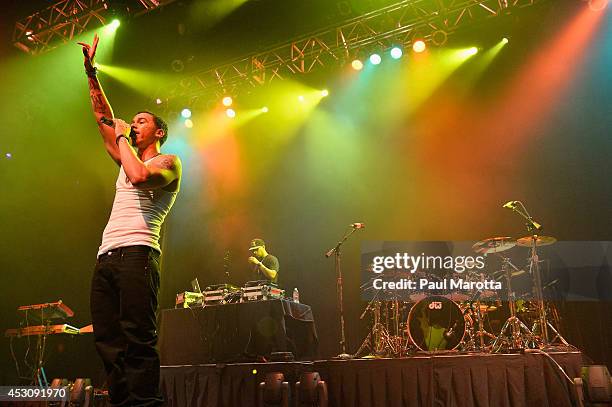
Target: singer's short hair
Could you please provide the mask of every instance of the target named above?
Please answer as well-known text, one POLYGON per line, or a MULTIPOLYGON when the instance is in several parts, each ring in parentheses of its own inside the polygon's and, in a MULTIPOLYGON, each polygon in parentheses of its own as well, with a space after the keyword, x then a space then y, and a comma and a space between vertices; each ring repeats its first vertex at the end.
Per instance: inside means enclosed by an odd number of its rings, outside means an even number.
POLYGON ((164 119, 152 112, 147 110, 142 110, 144 111, 140 111, 136 114, 143 113, 145 113, 150 115, 153 117, 155 125, 156 125, 157 129, 160 129, 164 131, 164 135, 160 140, 160 147, 164 144, 167 139, 168 135, 168 126, 164 119))

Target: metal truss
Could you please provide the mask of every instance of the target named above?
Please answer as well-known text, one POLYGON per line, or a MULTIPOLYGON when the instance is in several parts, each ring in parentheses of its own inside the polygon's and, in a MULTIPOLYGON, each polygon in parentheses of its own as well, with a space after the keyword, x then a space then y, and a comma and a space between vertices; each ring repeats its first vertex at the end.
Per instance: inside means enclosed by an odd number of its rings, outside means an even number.
MULTIPOLYGON (((109 0, 61 0, 43 10, 37 12, 15 23, 12 40, 15 46, 23 51, 34 55, 49 51, 59 45, 70 41, 75 37, 90 29, 96 28, 105 24, 107 18, 111 15, 113 8, 109 0)), ((129 3, 134 5, 128 11, 134 15, 140 15, 167 4, 176 0, 133 0, 129 3)))
POLYGON ((395 45, 410 46, 417 38, 437 45, 443 45, 450 34, 467 24, 510 13, 515 9, 531 6, 546 0, 405 0, 344 22, 340 25, 309 34, 266 51, 252 54, 238 60, 185 76, 170 86, 159 90, 170 103, 173 99, 203 98, 208 100, 229 94, 236 95, 247 87, 256 87, 293 75, 305 74, 327 65, 343 63, 374 49, 385 50, 395 45))

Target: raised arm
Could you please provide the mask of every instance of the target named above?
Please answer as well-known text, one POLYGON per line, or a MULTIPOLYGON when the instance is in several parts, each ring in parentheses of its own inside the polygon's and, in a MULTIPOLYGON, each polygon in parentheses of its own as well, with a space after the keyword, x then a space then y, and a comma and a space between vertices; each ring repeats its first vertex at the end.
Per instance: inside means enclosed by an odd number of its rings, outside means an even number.
POLYGON ((117 164, 121 166, 121 159, 119 149, 115 142, 115 132, 113 128, 102 123, 100 118, 105 117, 109 119, 113 119, 113 114, 112 109, 102 89, 97 77, 97 70, 93 65, 96 51, 99 39, 96 33, 92 45, 80 42, 78 44, 82 46, 82 50, 84 55, 84 63, 85 69, 88 79, 89 90, 91 103, 96 121, 104 142, 106 150, 117 164))

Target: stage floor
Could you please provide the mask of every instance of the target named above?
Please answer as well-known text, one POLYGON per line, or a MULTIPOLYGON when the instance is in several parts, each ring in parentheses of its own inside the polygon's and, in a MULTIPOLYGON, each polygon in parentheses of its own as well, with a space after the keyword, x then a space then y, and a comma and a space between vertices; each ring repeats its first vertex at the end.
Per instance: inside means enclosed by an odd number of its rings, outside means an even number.
MULTIPOLYGON (((551 360, 542 354, 531 353, 527 354, 464 354, 426 355, 397 359, 322 360, 311 362, 286 362, 202 365, 161 366, 162 388, 168 407, 202 406, 256 406, 257 386, 268 372, 284 372, 286 381, 294 385, 302 372, 318 371, 327 383, 329 395, 329 405, 339 407, 392 406, 489 406, 493 407, 514 406, 562 407, 571 406, 574 399, 570 384, 551 360)), ((578 377, 582 360, 581 352, 556 352, 550 354, 571 378, 578 377)))

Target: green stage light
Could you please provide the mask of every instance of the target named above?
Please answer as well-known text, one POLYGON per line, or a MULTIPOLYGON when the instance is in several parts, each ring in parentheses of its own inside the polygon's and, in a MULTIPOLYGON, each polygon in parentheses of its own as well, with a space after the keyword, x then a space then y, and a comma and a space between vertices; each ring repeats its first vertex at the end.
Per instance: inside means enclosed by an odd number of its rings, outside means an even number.
POLYGON ((234 118, 236 116, 236 112, 232 109, 230 108, 226 110, 226 113, 227 117, 232 118, 234 118))
POLYGON ((266 106, 265 106, 261 109, 262 113, 267 113, 269 112, 269 108, 266 106))
POLYGON ((370 56, 369 61, 374 65, 378 65, 381 63, 382 59, 378 54, 375 53, 370 56))
POLYGON ((501 40, 502 44, 507 44, 509 41, 509 39, 505 37, 501 40))
POLYGON ((323 97, 327 97, 329 95, 329 91, 326 89, 325 89, 321 91, 321 96, 323 97))
POLYGON ((227 96, 222 99, 222 104, 227 107, 231 106, 233 102, 233 99, 229 96, 227 96))
POLYGON ((181 111, 181 115, 182 117, 187 119, 191 117, 192 113, 190 109, 186 108, 181 111))

